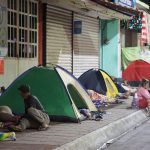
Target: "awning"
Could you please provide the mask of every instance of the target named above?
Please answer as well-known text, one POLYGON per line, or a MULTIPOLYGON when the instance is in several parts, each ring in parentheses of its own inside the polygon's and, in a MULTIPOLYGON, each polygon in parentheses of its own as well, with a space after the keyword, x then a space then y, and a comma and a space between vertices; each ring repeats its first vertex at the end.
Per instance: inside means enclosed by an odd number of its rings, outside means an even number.
POLYGON ((150 9, 150 5, 149 7, 148 2, 144 1, 146 2, 139 1, 141 0, 136 0, 136 4, 139 9, 141 10, 145 10, 145 11, 149 9, 150 9))
POLYGON ((106 7, 102 5, 100 5, 91 0, 62 0, 64 1, 60 0, 43 0, 43 2, 45 2, 57 7, 65 8, 65 9, 69 10, 83 14, 88 15, 86 16, 97 17, 95 18, 99 17, 101 19, 126 19, 124 20, 130 19, 130 16, 126 14, 121 13, 123 12, 116 11, 110 8, 106 7))
POLYGON ((141 13, 141 12, 135 9, 123 6, 122 6, 119 4, 118 4, 104 0, 90 0, 96 3, 111 9, 117 11, 118 12, 122 12, 120 13, 126 14, 130 16, 135 15, 140 15, 141 13))

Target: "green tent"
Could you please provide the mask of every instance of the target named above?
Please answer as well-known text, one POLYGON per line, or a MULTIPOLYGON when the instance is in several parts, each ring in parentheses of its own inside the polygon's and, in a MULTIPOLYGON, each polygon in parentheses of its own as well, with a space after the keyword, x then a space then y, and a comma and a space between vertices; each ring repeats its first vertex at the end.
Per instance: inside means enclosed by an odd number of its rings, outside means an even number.
POLYGON ((77 122, 81 119, 81 115, 78 110, 78 109, 85 108, 89 109, 92 111, 96 111, 96 109, 86 92, 75 78, 65 70, 62 68, 57 66, 52 68, 40 67, 34 67, 30 69, 17 78, 7 89, 5 93, 1 96, 0 97, 0 105, 6 105, 10 107, 14 113, 24 113, 24 106, 23 101, 17 89, 20 85, 25 84, 26 84, 30 85, 32 94, 38 97, 40 101, 44 107, 46 111, 50 116, 53 120, 60 121, 72 121, 77 122))

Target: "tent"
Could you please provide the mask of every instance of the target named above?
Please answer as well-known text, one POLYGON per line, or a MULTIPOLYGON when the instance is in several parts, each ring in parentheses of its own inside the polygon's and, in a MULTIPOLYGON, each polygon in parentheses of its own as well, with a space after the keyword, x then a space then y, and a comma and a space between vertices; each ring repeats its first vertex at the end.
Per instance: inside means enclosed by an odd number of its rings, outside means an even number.
POLYGON ((69 121, 78 122, 81 118, 81 114, 80 114, 78 109, 86 108, 92 111, 97 111, 96 107, 94 105, 86 92, 83 88, 79 83, 75 77, 74 77, 65 70, 62 68, 57 66, 55 67, 50 68, 42 67, 34 67, 28 70, 21 75, 11 84, 0 98, 0 105, 6 105, 10 107, 14 113, 24 113, 24 106, 23 101, 17 89, 20 85, 25 84, 26 84, 30 85, 32 94, 38 97, 40 101, 44 107, 46 111, 50 116, 53 120, 60 121, 69 121))
POLYGON ((116 86, 109 75, 104 71, 99 69, 92 69, 82 74, 79 78, 79 80, 83 86, 87 89, 93 90, 98 93, 108 96, 110 98, 115 98, 118 93, 117 87, 116 86))
POLYGON ((149 81, 150 79, 150 64, 142 60, 139 60, 132 62, 123 73, 122 75, 123 79, 131 82, 132 81, 140 81, 144 78, 148 79, 149 81))

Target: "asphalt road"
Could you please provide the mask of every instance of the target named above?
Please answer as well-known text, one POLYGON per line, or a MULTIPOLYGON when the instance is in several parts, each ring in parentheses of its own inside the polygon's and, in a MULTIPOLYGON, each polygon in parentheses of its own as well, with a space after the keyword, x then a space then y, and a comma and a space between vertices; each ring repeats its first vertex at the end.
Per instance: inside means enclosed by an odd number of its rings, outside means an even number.
POLYGON ((107 148, 104 150, 150 150, 150 121, 147 121, 146 123, 139 127, 127 134, 117 141, 111 145, 107 148))

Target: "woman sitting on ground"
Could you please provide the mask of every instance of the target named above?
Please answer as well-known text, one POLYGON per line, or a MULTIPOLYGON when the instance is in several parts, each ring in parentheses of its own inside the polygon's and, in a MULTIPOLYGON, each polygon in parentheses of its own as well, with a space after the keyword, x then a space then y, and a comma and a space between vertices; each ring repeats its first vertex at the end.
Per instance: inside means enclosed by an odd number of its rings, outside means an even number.
POLYGON ((149 80, 145 79, 143 79, 141 83, 141 85, 138 89, 137 94, 139 102, 139 108, 142 109, 146 109, 144 108, 148 107, 149 114, 150 112, 150 94, 148 90, 149 88, 149 80))

